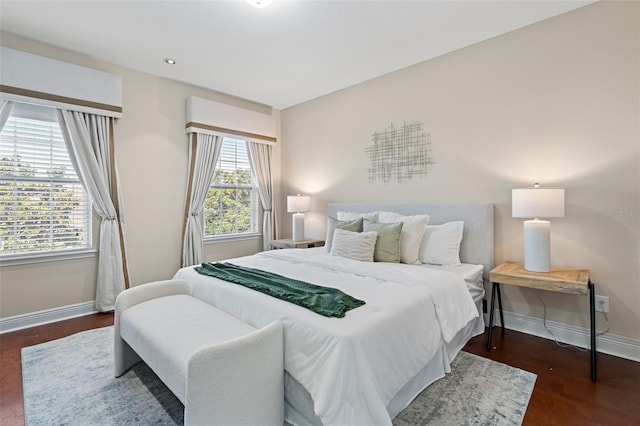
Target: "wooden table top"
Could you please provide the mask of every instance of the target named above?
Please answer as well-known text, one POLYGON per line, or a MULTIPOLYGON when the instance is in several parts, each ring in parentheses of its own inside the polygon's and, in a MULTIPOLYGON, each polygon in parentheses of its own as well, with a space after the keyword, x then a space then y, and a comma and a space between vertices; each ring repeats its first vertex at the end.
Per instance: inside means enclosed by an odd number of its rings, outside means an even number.
POLYGON ((525 270, 522 262, 504 262, 493 269, 490 273, 490 281, 497 283, 527 287, 559 292, 584 295, 588 294, 588 288, 590 272, 586 269, 582 269, 552 266, 550 272, 534 272, 525 270))

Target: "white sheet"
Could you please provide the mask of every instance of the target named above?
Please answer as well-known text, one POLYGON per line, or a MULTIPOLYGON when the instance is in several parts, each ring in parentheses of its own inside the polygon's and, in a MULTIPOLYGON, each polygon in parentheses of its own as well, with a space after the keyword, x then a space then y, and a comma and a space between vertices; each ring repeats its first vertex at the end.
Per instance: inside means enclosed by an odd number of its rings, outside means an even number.
POLYGON ((437 265, 423 264, 422 267, 452 272, 460 276, 465 280, 468 289, 474 301, 476 302, 484 297, 485 293, 483 278, 484 265, 480 265, 463 263, 459 265, 437 265))
POLYGON ((190 282, 195 295, 256 327, 261 327, 276 319, 283 320, 285 332, 285 369, 308 390, 314 401, 315 412, 324 424, 392 424, 386 406, 396 393, 427 364, 456 333, 478 315, 463 278, 452 273, 413 265, 360 262, 329 255, 323 248, 314 249, 267 251, 256 255, 228 260, 235 264, 262 269, 317 284, 338 288, 352 296, 366 301, 366 305, 349 311, 344 318, 326 318, 308 310, 237 285, 199 274, 190 267, 179 270, 175 277, 190 282))

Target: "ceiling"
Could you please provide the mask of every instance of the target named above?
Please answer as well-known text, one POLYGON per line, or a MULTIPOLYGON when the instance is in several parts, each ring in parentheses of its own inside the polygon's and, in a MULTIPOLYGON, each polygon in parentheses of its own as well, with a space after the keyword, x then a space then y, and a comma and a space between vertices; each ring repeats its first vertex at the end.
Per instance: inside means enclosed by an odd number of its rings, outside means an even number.
POLYGON ((24 1, 1 0, 0 5, 0 26, 2 30, 133 69, 189 83, 281 109, 333 92, 589 4, 594 0, 536 0, 466 1, 444 0, 414 1, 275 1, 269 7, 258 9, 243 1, 138 0, 134 1, 74 0, 24 1), (162 60, 168 57, 175 59, 176 65, 167 65, 162 60))

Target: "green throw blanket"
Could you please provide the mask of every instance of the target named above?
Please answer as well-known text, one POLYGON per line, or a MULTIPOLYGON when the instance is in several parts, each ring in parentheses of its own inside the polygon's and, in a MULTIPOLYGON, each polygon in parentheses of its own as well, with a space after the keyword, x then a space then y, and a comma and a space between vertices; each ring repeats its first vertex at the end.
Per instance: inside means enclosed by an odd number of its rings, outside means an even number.
POLYGON ((365 304, 365 302, 352 297, 335 288, 324 287, 286 277, 254 268, 243 267, 228 263, 205 263, 194 268, 200 274, 211 276, 247 287, 271 296, 300 306, 327 317, 344 317, 346 312, 365 304))

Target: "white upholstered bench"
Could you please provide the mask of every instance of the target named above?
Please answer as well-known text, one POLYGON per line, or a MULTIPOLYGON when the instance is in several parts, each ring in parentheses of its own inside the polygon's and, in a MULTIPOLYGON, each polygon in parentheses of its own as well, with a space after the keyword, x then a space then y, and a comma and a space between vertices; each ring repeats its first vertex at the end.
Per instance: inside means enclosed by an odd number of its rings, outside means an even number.
POLYGON ((119 377, 135 364, 143 360, 178 398, 185 405, 185 425, 207 424, 212 425, 282 425, 284 413, 283 356, 283 336, 282 323, 277 321, 258 329, 190 295, 189 285, 179 279, 146 284, 127 289, 118 296, 115 307, 114 350, 115 377, 119 377))

